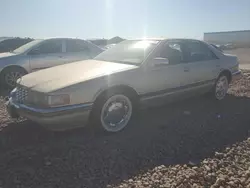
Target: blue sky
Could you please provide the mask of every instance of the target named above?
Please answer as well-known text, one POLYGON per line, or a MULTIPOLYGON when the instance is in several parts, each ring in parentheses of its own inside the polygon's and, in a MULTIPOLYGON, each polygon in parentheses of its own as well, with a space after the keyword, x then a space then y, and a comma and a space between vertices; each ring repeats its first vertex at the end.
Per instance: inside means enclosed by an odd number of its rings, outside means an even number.
POLYGON ((154 0, 40 0, 0 0, 0 36, 12 36, 42 38, 55 37, 101 38, 105 37, 109 38, 117 35, 122 37, 129 38, 148 36, 153 37, 175 37, 202 38, 204 32, 238 30, 250 29, 250 0, 154 0))

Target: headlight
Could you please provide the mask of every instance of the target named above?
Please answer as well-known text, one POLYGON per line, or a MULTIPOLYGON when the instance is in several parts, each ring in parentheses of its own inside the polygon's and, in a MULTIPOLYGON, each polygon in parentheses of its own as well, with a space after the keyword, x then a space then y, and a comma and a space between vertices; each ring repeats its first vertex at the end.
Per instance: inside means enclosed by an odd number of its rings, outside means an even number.
POLYGON ((47 97, 42 93, 41 93, 34 91, 30 90, 28 93, 28 103, 40 106, 40 105, 43 106, 47 106, 47 97))
POLYGON ((62 106, 65 105, 70 104, 70 95, 66 94, 61 94, 63 95, 52 95, 48 96, 48 105, 52 107, 58 106, 62 106))

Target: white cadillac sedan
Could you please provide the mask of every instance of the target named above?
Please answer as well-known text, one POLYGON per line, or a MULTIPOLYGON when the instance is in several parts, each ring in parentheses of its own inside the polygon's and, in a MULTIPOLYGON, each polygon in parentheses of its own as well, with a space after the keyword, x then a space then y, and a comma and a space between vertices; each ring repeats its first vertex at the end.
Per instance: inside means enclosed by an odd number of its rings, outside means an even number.
POLYGON ((62 130, 79 126, 83 126, 90 120, 101 129, 110 132, 118 132, 125 128, 130 122, 135 110, 139 105, 150 104, 160 104, 177 100, 180 98, 196 95, 208 92, 217 100, 222 100, 226 95, 230 82, 239 77, 241 73, 239 69, 238 57, 225 54, 207 43, 198 40, 184 39, 144 39, 142 40, 126 40, 103 52, 92 60, 88 60, 80 61, 69 64, 58 66, 26 75, 17 81, 17 86, 11 93, 7 106, 9 114, 14 118, 21 116, 39 123, 53 130, 62 130))

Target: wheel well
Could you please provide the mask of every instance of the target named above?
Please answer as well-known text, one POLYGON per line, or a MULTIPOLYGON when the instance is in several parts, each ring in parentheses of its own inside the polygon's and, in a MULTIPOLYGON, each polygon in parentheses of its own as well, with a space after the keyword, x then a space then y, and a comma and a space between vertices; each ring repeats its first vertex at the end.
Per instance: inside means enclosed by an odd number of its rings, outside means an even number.
POLYGON ((229 83, 230 83, 232 79, 232 75, 230 71, 228 70, 224 70, 220 73, 219 78, 222 74, 223 75, 227 76, 229 83))
POLYGON ((137 102, 139 100, 139 96, 138 94, 132 87, 124 85, 120 85, 118 86, 114 86, 106 89, 100 93, 97 97, 95 101, 97 101, 102 98, 106 94, 111 91, 113 92, 116 91, 120 91, 122 93, 129 95, 129 97, 133 97, 133 101, 134 100, 137 102))
POLYGON ((1 77, 3 75, 1 74, 7 70, 15 68, 23 70, 26 74, 28 73, 24 68, 16 65, 10 65, 12 66, 5 67, 0 73, 1 77))

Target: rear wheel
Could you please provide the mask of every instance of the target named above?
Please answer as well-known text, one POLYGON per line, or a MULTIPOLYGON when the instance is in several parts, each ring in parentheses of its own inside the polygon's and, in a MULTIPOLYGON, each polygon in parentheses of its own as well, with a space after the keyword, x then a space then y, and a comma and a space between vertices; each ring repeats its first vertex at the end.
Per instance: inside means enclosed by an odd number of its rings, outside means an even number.
POLYGON ((22 76, 26 74, 26 71, 23 69, 19 67, 9 67, 11 68, 6 68, 1 74, 1 81, 4 87, 9 89, 13 89, 16 85, 17 78, 18 79, 22 77, 22 76))
POLYGON ((131 97, 127 94, 122 93, 118 91, 114 92, 108 92, 99 99, 93 110, 93 115, 92 117, 94 121, 95 126, 96 125, 103 130, 107 132, 118 132, 125 128, 130 122, 133 114, 133 101, 131 97))

